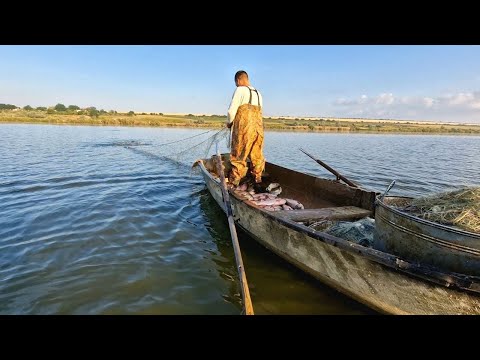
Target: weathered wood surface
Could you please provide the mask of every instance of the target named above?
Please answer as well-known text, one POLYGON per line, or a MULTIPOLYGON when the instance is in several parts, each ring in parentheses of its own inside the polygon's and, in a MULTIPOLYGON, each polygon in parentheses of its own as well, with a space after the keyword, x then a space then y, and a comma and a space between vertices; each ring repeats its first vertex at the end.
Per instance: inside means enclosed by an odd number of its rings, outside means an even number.
POLYGON ((290 210, 279 211, 277 216, 297 222, 307 221, 330 220, 354 220, 363 218, 372 215, 372 211, 353 206, 346 206, 342 207, 336 207, 316 209, 290 210))
POLYGON ((223 204, 223 208, 227 215, 232 242, 239 276, 245 315, 254 315, 254 312, 249 290, 240 247, 234 222, 230 199, 224 175, 224 171, 220 154, 217 154, 216 164, 217 174, 219 174, 219 185, 222 192, 223 204))
MULTIPOLYGON (((472 278, 426 271, 423 267, 403 261, 396 256, 363 246, 314 230, 290 220, 278 216, 273 212, 263 210, 231 197, 236 223, 253 238, 261 244, 287 261, 326 284, 381 313, 392 314, 480 314, 480 294, 464 290, 480 291, 478 282, 472 278)), ((218 181, 199 162, 206 185, 212 196, 220 206, 223 202, 221 190, 218 181)), ((345 197, 345 202, 339 206, 347 206, 353 197, 345 197)), ((272 170, 275 165, 267 163, 266 171, 272 170)), ((351 188, 344 191, 349 194, 351 188)))

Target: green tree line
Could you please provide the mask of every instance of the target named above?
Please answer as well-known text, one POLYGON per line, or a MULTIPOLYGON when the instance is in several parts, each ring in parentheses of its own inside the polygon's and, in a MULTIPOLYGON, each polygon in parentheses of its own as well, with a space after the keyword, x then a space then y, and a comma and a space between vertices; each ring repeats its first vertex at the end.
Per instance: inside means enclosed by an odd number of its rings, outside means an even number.
MULTIPOLYGON (((42 107, 42 106, 34 108, 29 105, 24 106, 22 109, 28 111, 34 111, 32 110, 40 111, 44 111, 50 114, 57 113, 65 114, 69 114, 88 115, 93 117, 97 117, 102 114, 115 114, 119 113, 115 110, 111 110, 108 112, 103 109, 99 110, 92 106, 91 107, 81 108, 76 105, 70 105, 66 106, 61 103, 59 103, 54 106, 50 107, 42 107)), ((0 106, 0 110, 12 110, 19 109, 21 108, 17 106, 12 104, 5 104, 1 103, 0 106)), ((130 115, 135 115, 134 110, 127 113, 130 115)))

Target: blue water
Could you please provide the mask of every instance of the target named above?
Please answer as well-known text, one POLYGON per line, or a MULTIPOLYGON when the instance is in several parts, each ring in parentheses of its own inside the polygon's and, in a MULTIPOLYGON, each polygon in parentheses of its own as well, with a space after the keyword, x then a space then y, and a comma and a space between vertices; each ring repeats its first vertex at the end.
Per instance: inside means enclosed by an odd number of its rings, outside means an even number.
MULTIPOLYGON (((216 132, 202 129, 141 128, 3 124, 0 128, 0 295, 0 314, 238 314, 241 310, 241 299, 228 225, 225 216, 209 195, 199 174, 190 170, 196 159, 215 152, 215 146, 207 150, 208 142, 190 149, 216 132), (198 137, 168 145, 163 144, 194 136, 198 137)), ((297 149, 302 147, 350 179, 372 190, 383 191, 393 179, 397 181, 390 194, 414 196, 445 190, 461 185, 480 185, 480 137, 466 136, 399 135, 367 135, 265 132, 265 153, 267 160, 283 166, 329 178, 333 176, 297 149)), ((240 242, 254 308, 257 314, 366 314, 368 310, 318 283, 270 253, 241 232, 240 242)), ((219 146, 220 151, 227 151, 223 139, 219 146)))

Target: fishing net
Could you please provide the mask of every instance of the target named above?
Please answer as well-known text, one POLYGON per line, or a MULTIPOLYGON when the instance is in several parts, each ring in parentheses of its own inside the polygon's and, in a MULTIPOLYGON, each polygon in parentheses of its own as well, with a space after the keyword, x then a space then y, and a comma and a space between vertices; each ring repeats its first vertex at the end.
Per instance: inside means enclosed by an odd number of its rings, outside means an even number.
MULTIPOLYGON (((229 152, 231 137, 230 139, 231 130, 225 127, 219 130, 214 129, 197 134, 189 137, 155 146, 155 151, 160 153, 162 157, 167 159, 179 165, 192 165, 196 160, 209 158, 217 152, 217 147, 220 152, 229 152), (168 145, 167 149, 174 149, 172 152, 160 147, 168 145)), ((200 171, 198 167, 191 167, 190 171, 190 175, 195 174, 199 174, 200 171)))
POLYGON ((192 145, 185 143, 186 147, 182 150, 170 155, 175 159, 175 160, 181 162, 186 156, 190 157, 194 156, 197 158, 208 158, 216 152, 216 145, 219 145, 225 139, 225 145, 230 149, 230 129, 225 127, 199 142, 192 145))
POLYGON ((346 221, 334 221, 324 220, 312 223, 308 226, 318 232, 323 232, 367 247, 371 247, 373 243, 375 224, 375 220, 371 218, 367 217, 359 220, 350 222, 346 221))
POLYGON ((458 190, 448 191, 414 199, 410 204, 402 208, 402 211, 408 212, 415 216, 431 221, 446 225, 455 226, 464 230, 472 232, 480 233, 480 187, 465 187, 458 190))
MULTIPOLYGON (((169 161, 174 167, 183 167, 188 166, 190 169, 195 160, 209 158, 216 152, 217 148, 221 152, 230 152, 231 130, 223 126, 221 130, 213 129, 180 139, 159 144, 148 144, 138 143, 134 141, 123 141, 118 144, 134 152, 163 161, 169 161), (144 145, 148 145, 146 149, 144 145)), ((194 167, 189 174, 197 173, 194 167)))

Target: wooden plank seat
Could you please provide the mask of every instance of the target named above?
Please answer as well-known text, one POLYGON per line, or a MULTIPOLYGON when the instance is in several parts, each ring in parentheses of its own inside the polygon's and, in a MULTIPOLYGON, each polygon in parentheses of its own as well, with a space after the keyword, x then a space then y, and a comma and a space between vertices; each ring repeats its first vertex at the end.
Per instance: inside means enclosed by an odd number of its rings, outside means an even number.
POLYGON ((372 211, 353 206, 343 206, 341 207, 333 207, 316 209, 290 210, 286 211, 284 210, 275 212, 275 215, 287 219, 298 222, 305 221, 332 220, 356 220, 367 216, 372 215, 372 211))

